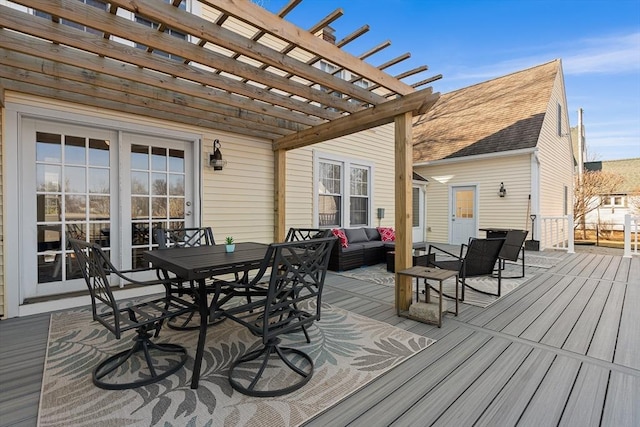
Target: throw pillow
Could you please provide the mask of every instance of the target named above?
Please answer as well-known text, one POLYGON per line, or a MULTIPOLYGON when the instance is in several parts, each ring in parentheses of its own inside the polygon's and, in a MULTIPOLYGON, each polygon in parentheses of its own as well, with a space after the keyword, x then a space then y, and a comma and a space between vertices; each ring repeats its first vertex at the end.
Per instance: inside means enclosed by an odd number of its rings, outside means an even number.
POLYGON ((393 228, 394 227, 377 227, 378 232, 379 232, 381 237, 381 241, 386 242, 390 242, 395 241, 395 232, 393 228))
POLYGON ((363 228, 348 228, 343 230, 344 231, 349 243, 356 243, 367 242, 368 240, 367 236, 363 228))
POLYGON ((332 229, 332 234, 338 238, 342 247, 347 249, 348 245, 348 242, 347 237, 344 231, 344 230, 336 228, 337 229, 332 229))

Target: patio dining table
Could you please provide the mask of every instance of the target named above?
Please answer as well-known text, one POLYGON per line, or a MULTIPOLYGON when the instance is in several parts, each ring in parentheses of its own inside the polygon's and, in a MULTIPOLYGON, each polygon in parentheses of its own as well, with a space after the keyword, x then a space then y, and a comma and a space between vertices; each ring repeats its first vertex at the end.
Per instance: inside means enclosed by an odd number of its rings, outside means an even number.
POLYGON ((164 269, 175 274, 179 279, 187 281, 195 280, 198 284, 197 290, 198 294, 200 321, 199 334, 196 354, 194 360, 191 388, 195 390, 198 386, 208 324, 209 311, 206 279, 216 275, 240 272, 258 268, 264 257, 268 248, 267 244, 249 242, 237 243, 234 252, 229 253, 225 252, 225 245, 206 245, 195 247, 156 249, 144 252, 142 256, 156 268, 164 269))

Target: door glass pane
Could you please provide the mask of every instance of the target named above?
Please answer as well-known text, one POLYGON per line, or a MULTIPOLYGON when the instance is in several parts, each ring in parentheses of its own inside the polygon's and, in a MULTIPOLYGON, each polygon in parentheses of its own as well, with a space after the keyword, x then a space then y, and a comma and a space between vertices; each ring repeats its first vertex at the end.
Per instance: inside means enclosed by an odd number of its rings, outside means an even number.
POLYGON ((474 202, 473 198, 474 192, 469 190, 457 190, 456 193, 456 216, 459 218, 463 218, 472 219, 474 214, 474 202))
POLYGON ((148 267, 142 256, 143 252, 152 248, 157 245, 152 238, 154 229, 160 227, 168 227, 169 219, 176 220, 184 224, 185 206, 185 193, 184 189, 185 171, 184 151, 157 146, 136 144, 132 145, 131 182, 132 195, 131 199, 132 213, 132 268, 148 267))
POLYGON ((108 248, 110 242, 108 237, 110 225, 110 190, 109 141, 101 139, 91 139, 81 134, 66 135, 56 133, 36 132, 36 200, 38 283, 58 282, 81 277, 80 271, 67 241, 67 237, 99 242, 108 248))

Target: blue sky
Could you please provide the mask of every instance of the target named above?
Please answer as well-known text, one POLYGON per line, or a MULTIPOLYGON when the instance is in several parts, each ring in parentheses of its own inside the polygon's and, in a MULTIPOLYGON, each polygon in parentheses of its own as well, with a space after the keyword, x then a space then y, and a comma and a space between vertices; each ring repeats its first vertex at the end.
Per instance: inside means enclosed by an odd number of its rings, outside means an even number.
MULTIPOLYGON (((444 93, 557 59, 562 60, 571 127, 577 126, 578 109, 582 107, 589 160, 607 160, 640 157, 640 0, 329 0, 304 0, 285 18, 306 30, 336 9, 341 8, 345 14, 333 24, 338 41, 367 23, 370 31, 343 48, 354 55, 359 55, 387 40, 391 42, 390 46, 366 60, 376 66, 409 51, 412 57, 386 70, 393 75, 425 64, 430 70, 404 80, 409 84, 440 73, 444 78, 432 84, 435 91, 444 93)), ((288 0, 253 0, 276 14, 288 0)))

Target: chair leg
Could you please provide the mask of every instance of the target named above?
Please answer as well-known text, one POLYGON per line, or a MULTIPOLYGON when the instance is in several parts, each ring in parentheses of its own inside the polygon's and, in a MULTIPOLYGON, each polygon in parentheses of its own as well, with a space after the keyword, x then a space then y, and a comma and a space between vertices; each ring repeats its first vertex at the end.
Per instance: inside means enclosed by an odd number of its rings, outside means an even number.
MULTIPOLYGON (((159 381, 178 371, 186 362, 188 357, 186 349, 182 346, 174 344, 157 344, 150 341, 151 334, 147 332, 138 332, 133 347, 109 357, 100 363, 93 371, 93 381, 96 386, 104 389, 113 390, 119 390, 130 389, 151 384, 159 381), (120 369, 126 369, 125 365, 135 354, 141 352, 149 371, 149 374, 138 374, 137 379, 124 382, 110 381, 106 379, 109 375, 120 369), (158 374, 158 364, 153 363, 154 358, 149 351, 154 350, 160 353, 164 353, 166 356, 175 355, 161 366, 165 366, 158 374), (177 360, 171 360, 177 358, 177 360)), ((126 374, 131 375, 132 371, 127 371, 126 374)))
MULTIPOLYGON (((262 347, 245 355, 233 363, 229 371, 229 382, 234 389, 246 395, 258 397, 273 397, 288 394, 304 386, 311 378, 313 374, 313 361, 307 354, 297 349, 279 346, 280 339, 274 337, 262 347), (273 369, 278 360, 280 361, 278 375, 286 376, 282 369, 293 371, 299 379, 291 385, 285 387, 273 389, 260 389, 260 381, 268 367, 273 369), (289 353, 293 357, 286 357, 289 353), (297 359, 297 365, 293 359, 297 359)), ((270 383, 270 377, 263 382, 270 383)))

